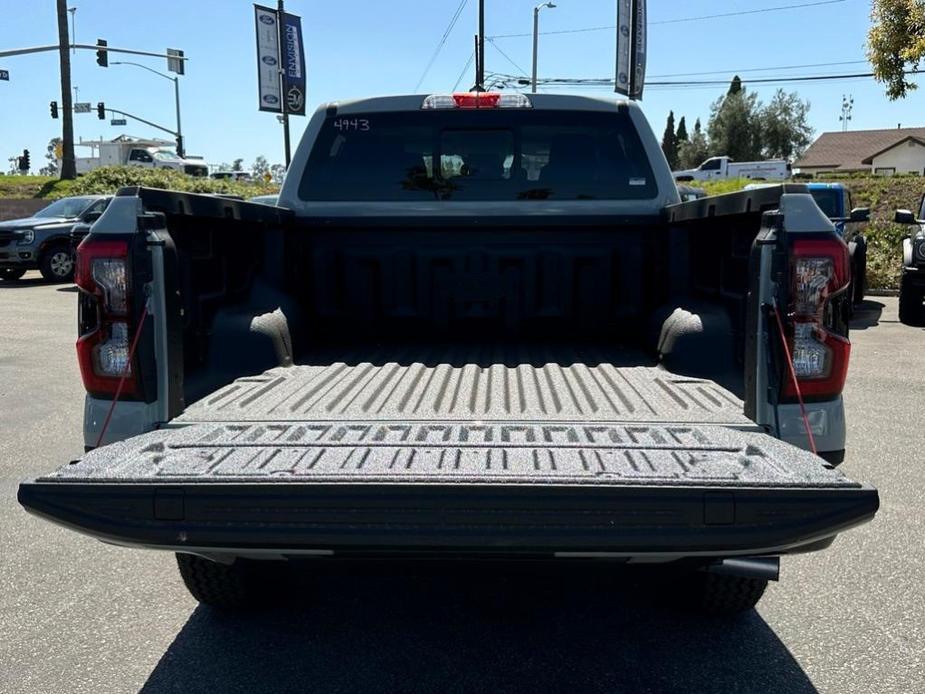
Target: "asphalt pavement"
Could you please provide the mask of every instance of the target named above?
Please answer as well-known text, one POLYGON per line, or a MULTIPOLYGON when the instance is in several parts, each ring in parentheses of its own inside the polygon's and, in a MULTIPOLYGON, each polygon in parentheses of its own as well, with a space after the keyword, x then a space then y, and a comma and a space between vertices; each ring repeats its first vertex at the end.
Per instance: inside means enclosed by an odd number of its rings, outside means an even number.
POLYGON ((392 566, 332 569, 279 586, 290 607, 244 616, 221 616, 197 605, 182 586, 172 555, 112 547, 30 516, 15 501, 18 482, 58 467, 81 454, 82 388, 73 349, 76 327, 74 288, 45 284, 32 272, 21 284, 0 283, 0 688, 2 693, 315 691, 658 692, 925 692, 925 331, 900 325, 895 298, 869 299, 855 320, 851 369, 846 394, 849 435, 846 474, 879 487, 883 505, 875 522, 844 535, 825 553, 783 559, 781 583, 771 587, 757 610, 733 621, 709 621, 677 612, 663 604, 672 587, 600 570, 569 571, 534 568, 408 569, 392 566))

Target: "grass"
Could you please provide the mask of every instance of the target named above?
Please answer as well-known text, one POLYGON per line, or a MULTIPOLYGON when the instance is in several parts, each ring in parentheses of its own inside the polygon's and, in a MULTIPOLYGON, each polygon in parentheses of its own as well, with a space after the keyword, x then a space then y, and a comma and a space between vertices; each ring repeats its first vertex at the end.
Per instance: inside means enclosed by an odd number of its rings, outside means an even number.
MULTIPOLYGON (((851 193, 852 203, 855 207, 871 207, 871 222, 862 229, 868 241, 868 262, 867 275, 869 288, 898 290, 902 261, 902 239, 909 235, 909 227, 893 223, 895 210, 901 208, 909 209, 918 212, 921 199, 925 191, 925 179, 918 176, 875 176, 855 174, 849 176, 833 177, 830 181, 844 184, 851 193)), ((707 182, 702 186, 710 196, 740 190, 753 181, 744 178, 727 181, 707 182)))

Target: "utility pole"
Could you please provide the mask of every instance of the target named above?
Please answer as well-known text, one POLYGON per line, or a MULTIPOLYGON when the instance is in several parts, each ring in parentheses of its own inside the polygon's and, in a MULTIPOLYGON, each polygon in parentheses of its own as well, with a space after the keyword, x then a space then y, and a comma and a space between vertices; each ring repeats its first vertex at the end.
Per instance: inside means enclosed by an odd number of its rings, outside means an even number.
POLYGON ((842 126, 842 132, 847 132, 849 129, 849 125, 852 117, 854 102, 853 96, 843 96, 843 100, 840 119, 842 126))
POLYGON ((533 53, 532 72, 531 89, 532 93, 537 93, 538 51, 539 27, 539 15, 541 10, 545 8, 553 9, 557 6, 552 2, 544 2, 534 8, 533 27, 533 53))
POLYGON ((285 63, 283 59, 283 42, 285 38, 283 31, 284 0, 278 0, 278 19, 277 24, 278 38, 279 72, 282 120, 284 135, 285 162, 287 170, 291 162, 290 128, 289 119, 289 109, 287 96, 285 92, 285 81, 284 77, 285 63))
POLYGON ((60 177, 64 180, 71 180, 76 178, 76 166, 74 148, 70 62, 67 0, 56 0, 59 41, 58 46, 60 66, 61 87, 62 147, 62 159, 60 177))

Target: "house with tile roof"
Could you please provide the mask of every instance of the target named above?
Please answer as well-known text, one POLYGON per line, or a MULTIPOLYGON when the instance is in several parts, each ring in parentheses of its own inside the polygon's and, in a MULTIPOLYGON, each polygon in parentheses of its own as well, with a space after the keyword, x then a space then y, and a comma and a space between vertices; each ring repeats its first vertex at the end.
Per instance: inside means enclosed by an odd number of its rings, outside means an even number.
POLYGON ((865 172, 886 175, 905 173, 925 174, 925 128, 898 128, 892 129, 823 133, 793 166, 798 173, 811 174, 865 172))

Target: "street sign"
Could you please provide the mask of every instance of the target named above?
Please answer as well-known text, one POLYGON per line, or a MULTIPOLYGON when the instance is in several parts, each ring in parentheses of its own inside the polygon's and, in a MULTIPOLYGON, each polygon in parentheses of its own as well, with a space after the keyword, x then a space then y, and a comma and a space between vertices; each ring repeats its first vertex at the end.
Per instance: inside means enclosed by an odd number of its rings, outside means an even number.
POLYGON ((646 73, 647 37, 646 0, 617 0, 617 56, 615 82, 615 91, 632 99, 641 99, 643 92, 646 73))
POLYGON ((113 126, 123 126, 127 125, 127 120, 125 119, 112 119, 110 124, 113 126))
POLYGON ((91 113, 91 104, 88 102, 78 102, 74 104, 74 113, 91 113))
POLYGON ((277 10, 255 5, 255 23, 257 50, 259 110, 279 113, 283 112, 280 72, 279 33, 277 10))
POLYGON ((8 71, 4 69, 0 69, 0 81, 9 81, 9 73, 8 71))
POLYGON ((168 68, 167 66, 168 72, 172 72, 181 75, 185 75, 185 61, 183 60, 184 52, 183 50, 167 48, 166 52, 168 56, 167 60, 168 68))

